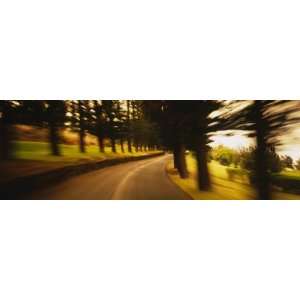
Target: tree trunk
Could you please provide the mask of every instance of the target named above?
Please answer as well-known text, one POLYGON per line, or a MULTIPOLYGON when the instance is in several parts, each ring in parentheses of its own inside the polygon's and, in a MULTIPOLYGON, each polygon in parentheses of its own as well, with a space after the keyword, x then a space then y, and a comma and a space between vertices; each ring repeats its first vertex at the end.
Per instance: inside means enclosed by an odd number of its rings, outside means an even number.
POLYGON ((7 107, 5 101, 0 101, 1 102, 2 114, 0 110, 0 160, 7 160, 12 158, 13 154, 13 146, 12 142, 13 138, 12 136, 14 132, 13 131, 12 127, 9 121, 9 114, 7 111, 7 107))
POLYGON ((187 169, 186 156, 185 151, 186 153, 185 147, 183 143, 180 143, 178 146, 178 168, 179 174, 182 179, 185 179, 189 177, 189 174, 187 169))
POLYGON ((125 151, 124 146, 124 142, 122 137, 120 140, 121 152, 124 153, 125 151))
POLYGON ((85 141, 85 134, 84 130, 80 128, 79 136, 80 144, 80 151, 81 153, 85 153, 86 152, 85 141))
POLYGON ((79 101, 79 124, 80 122, 79 137, 80 151, 81 153, 85 153, 86 152, 85 145, 85 125, 84 118, 83 114, 84 114, 82 106, 84 105, 82 101, 79 101))
POLYGON ((97 123, 96 127, 97 133, 97 137, 99 150, 101 153, 105 153, 104 136, 103 132, 103 128, 104 124, 102 115, 103 111, 102 101, 100 105, 97 100, 94 100, 94 105, 96 113, 97 123))
POLYGON ((7 160, 11 158, 12 149, 11 144, 10 131, 10 127, 9 125, 4 123, 5 122, 0 122, 0 160, 7 160))
POLYGON ((208 156, 206 144, 206 135, 203 133, 198 133, 198 135, 196 139, 196 148, 195 150, 196 154, 197 166, 198 176, 197 181, 198 179, 198 185, 199 189, 205 191, 210 190, 211 186, 210 173, 209 175, 207 156, 208 156))
POLYGON ((47 101, 47 117, 49 140, 51 152, 52 155, 56 156, 60 156, 61 154, 59 143, 60 143, 60 139, 59 124, 62 124, 64 119, 65 109, 63 102, 62 102, 58 100, 53 100, 55 101, 47 101))
POLYGON ((128 130, 127 135, 127 140, 128 152, 131 153, 132 153, 132 147, 131 132, 131 128, 130 111, 130 100, 127 100, 126 105, 127 103, 127 132, 128 130))
POLYGON ((52 155, 56 156, 60 156, 61 154, 60 148, 59 145, 60 140, 59 135, 59 129, 54 121, 50 121, 49 124, 49 138, 51 149, 51 151, 52 155))
POLYGON ((112 152, 114 153, 118 152, 116 150, 116 141, 114 137, 112 137, 111 140, 111 144, 112 152))
POLYGON ((173 159, 174 167, 175 169, 179 169, 179 153, 177 145, 175 145, 173 149, 173 159))
POLYGON ((98 138, 97 136, 98 142, 99 150, 101 153, 105 153, 105 149, 104 140, 101 134, 98 133, 98 138))
POLYGON ((131 153, 132 153, 132 146, 131 139, 129 136, 127 139, 128 152, 131 153))
POLYGON ((256 140, 257 144, 256 155, 256 168, 255 181, 256 183, 258 200, 267 200, 271 199, 270 182, 269 174, 268 169, 267 155, 267 151, 266 134, 265 129, 266 125, 263 120, 261 109, 261 105, 260 101, 255 101, 254 107, 256 123, 256 140))
POLYGON ((174 146, 174 153, 173 151, 174 157, 174 168, 176 168, 178 170, 179 174, 182 179, 185 179, 189 177, 189 173, 188 173, 186 160, 185 149, 185 145, 181 142, 176 142, 174 146))

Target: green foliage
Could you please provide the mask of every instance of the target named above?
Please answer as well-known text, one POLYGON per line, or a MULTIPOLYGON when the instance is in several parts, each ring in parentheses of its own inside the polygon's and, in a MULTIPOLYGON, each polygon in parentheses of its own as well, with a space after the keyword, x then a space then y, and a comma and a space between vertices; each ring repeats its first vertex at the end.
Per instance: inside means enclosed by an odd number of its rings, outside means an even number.
MULTIPOLYGON (((248 147, 250 148, 242 149, 240 152, 240 164, 241 168, 251 171, 255 171, 255 165, 256 153, 257 149, 254 147, 248 147)), ((280 156, 276 153, 274 148, 269 148, 265 154, 267 163, 267 171, 271 173, 280 173, 283 169, 283 167, 280 156)))
POLYGON ((217 146, 219 147, 214 148, 211 152, 212 158, 217 161, 222 165, 227 166, 234 164, 235 168, 236 167, 239 165, 240 159, 240 155, 238 151, 221 145, 217 146))

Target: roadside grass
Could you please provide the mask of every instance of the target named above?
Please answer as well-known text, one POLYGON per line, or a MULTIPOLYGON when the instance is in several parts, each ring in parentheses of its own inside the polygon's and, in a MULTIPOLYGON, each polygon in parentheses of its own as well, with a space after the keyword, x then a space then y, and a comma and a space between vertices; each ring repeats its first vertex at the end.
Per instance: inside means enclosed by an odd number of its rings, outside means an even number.
POLYGON ((285 171, 281 172, 281 175, 291 176, 295 176, 300 177, 300 170, 292 170, 288 171, 285 171))
POLYGON ((86 148, 86 153, 80 153, 78 145, 69 145, 61 144, 60 146, 62 154, 61 156, 55 156, 51 155, 50 151, 50 147, 48 143, 44 142, 38 142, 18 141, 14 143, 15 149, 14 155, 16 159, 37 161, 46 162, 50 162, 71 163, 95 160, 99 160, 123 157, 126 156, 139 156, 154 152, 133 152, 131 153, 127 151, 127 147, 125 145, 125 152, 122 154, 120 145, 117 145, 117 153, 113 153, 110 147, 106 147, 105 153, 100 153, 98 146, 92 145, 88 145, 86 148))
MULTIPOLYGON (((191 155, 187 155, 187 165, 191 176, 187 179, 181 179, 178 174, 177 170, 173 169, 173 163, 170 161, 167 166, 167 171, 170 178, 175 183, 195 200, 237 200, 256 199, 256 190, 249 184, 249 180, 243 171, 239 172, 237 167, 235 176, 231 177, 228 167, 222 165, 215 161, 209 162, 209 170, 211 175, 212 185, 212 191, 199 191, 197 183, 196 159, 191 155)), ((276 191, 272 195, 273 199, 300 200, 300 195, 276 191)), ((235 168, 229 168, 230 170, 235 168)))

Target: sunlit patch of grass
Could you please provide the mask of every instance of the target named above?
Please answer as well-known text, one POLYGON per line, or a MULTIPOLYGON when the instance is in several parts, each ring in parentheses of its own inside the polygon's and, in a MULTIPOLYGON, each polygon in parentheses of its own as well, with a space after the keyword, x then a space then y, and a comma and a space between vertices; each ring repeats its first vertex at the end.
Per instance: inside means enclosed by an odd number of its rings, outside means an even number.
MULTIPOLYGON (((256 199, 256 190, 249 184, 249 180, 244 176, 244 172, 239 172, 238 168, 236 173, 241 175, 231 180, 229 178, 228 167, 220 165, 217 161, 212 161, 209 165, 210 174, 211 174, 212 187, 211 191, 199 191, 197 184, 197 178, 196 159, 191 155, 187 155, 187 165, 191 176, 187 179, 181 179, 178 174, 178 173, 173 167, 173 163, 170 161, 167 166, 167 171, 170 178, 174 182, 194 199, 201 200, 235 200, 256 199)), ((273 192, 273 199, 279 199, 296 200, 300 199, 300 195, 280 192, 273 192)))
POLYGON ((130 153, 127 151, 127 147, 125 147, 125 152, 122 154, 120 145, 117 145, 117 153, 113 153, 110 147, 106 147, 105 153, 100 153, 98 146, 90 145, 86 147, 86 153, 80 153, 78 145, 60 145, 62 156, 55 156, 51 155, 50 148, 49 144, 45 142, 37 142, 19 141, 15 143, 15 155, 16 159, 48 162, 56 162, 71 163, 87 161, 98 160, 102 160, 112 158, 116 158, 128 156, 139 156, 148 154, 154 152, 134 152, 130 153))
POLYGON ((296 177, 300 177, 300 170, 292 170, 288 171, 285 171, 281 172, 281 175, 292 176, 296 177))

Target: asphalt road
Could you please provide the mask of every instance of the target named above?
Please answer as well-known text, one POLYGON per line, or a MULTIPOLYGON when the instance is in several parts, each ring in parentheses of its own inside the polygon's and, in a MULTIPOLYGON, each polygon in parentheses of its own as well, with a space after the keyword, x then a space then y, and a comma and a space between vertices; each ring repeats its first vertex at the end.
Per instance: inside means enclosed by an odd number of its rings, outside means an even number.
POLYGON ((32 195, 30 195, 30 199, 68 199, 83 200, 87 199, 96 200, 108 199, 117 200, 181 200, 190 199, 190 197, 178 188, 168 177, 166 173, 166 163, 172 157, 169 155, 166 155, 140 161, 126 163, 91 172, 68 179, 61 183, 36 192, 32 195))

